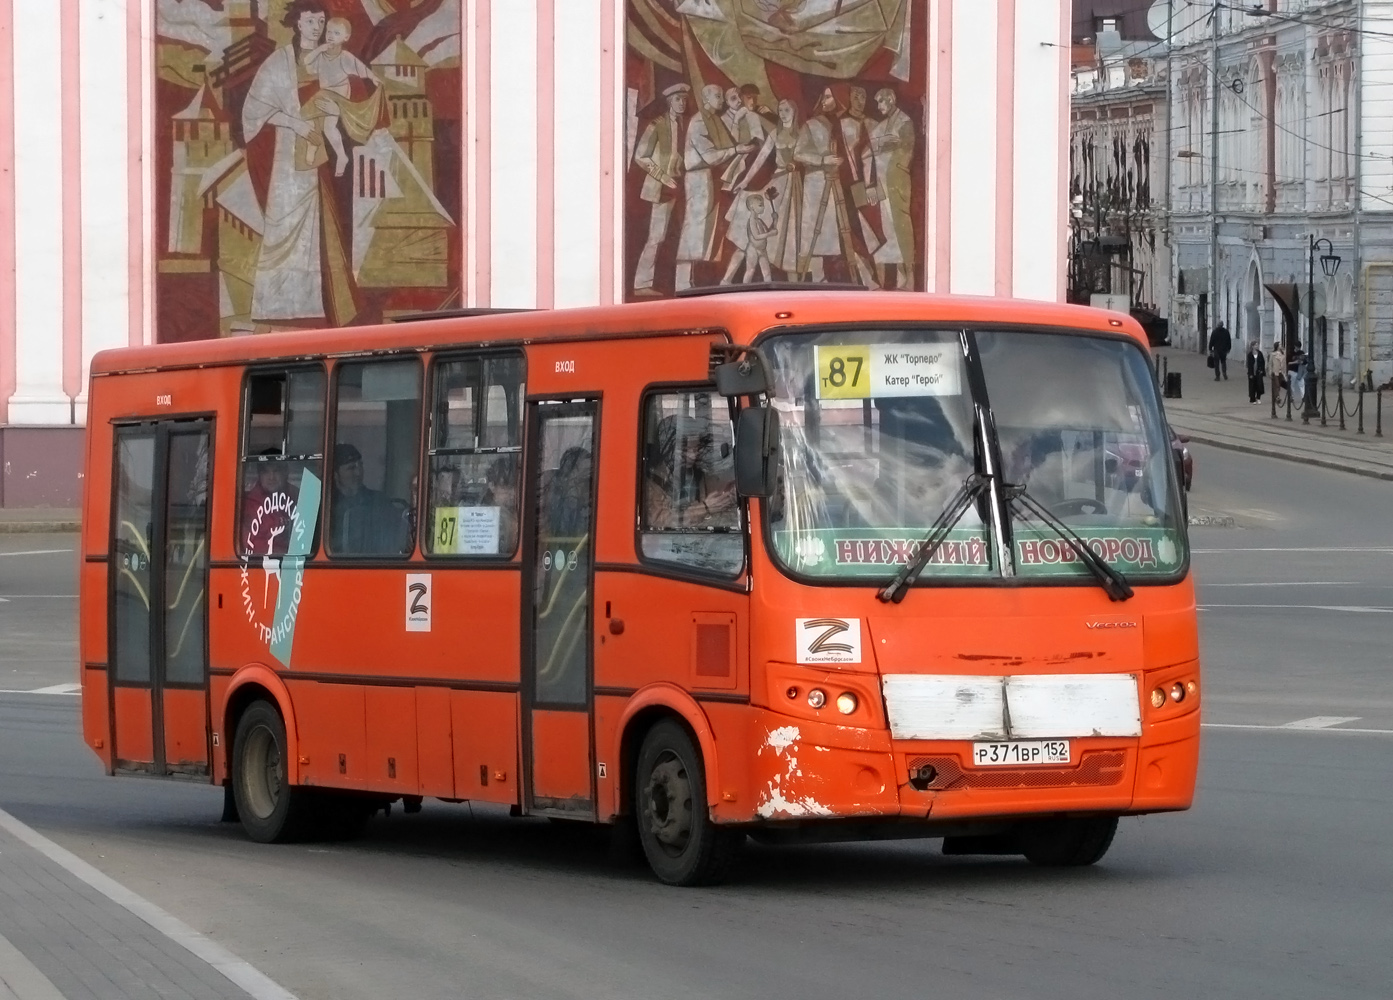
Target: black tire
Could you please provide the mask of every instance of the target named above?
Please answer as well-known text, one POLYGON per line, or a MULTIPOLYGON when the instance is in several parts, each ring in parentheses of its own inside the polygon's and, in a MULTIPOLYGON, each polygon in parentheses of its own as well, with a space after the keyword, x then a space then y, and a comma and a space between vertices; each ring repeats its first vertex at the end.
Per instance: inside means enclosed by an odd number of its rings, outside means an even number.
POLYGON ((288 781, 287 741, 284 723, 277 709, 267 701, 256 701, 249 706, 238 721, 233 748, 232 785, 238 816, 248 836, 258 843, 285 843, 302 839, 311 831, 315 805, 310 790, 290 785, 288 781))
POLYGON ((711 821, 707 804, 702 758, 687 730, 675 721, 664 718, 647 732, 638 756, 634 776, 634 814, 644 855, 655 875, 666 884, 681 886, 709 885, 723 880, 745 840, 744 832, 719 828, 711 821))
POLYGON ((1044 867, 1081 867, 1095 864, 1105 855, 1114 839, 1118 824, 1117 816, 1059 819, 1039 821, 1022 827, 1020 834, 1021 851, 1032 864, 1044 867))

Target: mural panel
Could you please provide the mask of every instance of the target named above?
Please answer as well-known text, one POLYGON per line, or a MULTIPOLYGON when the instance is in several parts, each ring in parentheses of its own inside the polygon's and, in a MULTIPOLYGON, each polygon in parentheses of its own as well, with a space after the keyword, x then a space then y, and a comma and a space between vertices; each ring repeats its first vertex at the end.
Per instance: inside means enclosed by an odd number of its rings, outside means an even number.
POLYGON ((461 248, 459 231, 461 96, 460 0, 157 0, 155 124, 156 145, 157 339, 174 341, 293 328, 374 323, 396 314, 459 305, 461 248))
POLYGON ((772 280, 849 283, 884 289, 924 289, 924 151, 927 63, 926 0, 627 0, 626 38, 627 160, 625 243, 627 296, 630 300, 669 295, 689 287, 772 280))

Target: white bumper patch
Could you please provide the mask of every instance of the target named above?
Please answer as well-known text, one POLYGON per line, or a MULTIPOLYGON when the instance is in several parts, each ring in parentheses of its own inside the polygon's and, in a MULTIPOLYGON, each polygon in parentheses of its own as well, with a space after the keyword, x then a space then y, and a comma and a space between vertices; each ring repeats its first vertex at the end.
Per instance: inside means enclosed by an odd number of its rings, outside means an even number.
POLYGON ((1085 737, 1090 736, 1135 737, 1141 734, 1141 718, 1136 674, 1007 675, 1003 676, 894 674, 883 677, 883 688, 893 739, 950 740, 998 740, 1085 737))

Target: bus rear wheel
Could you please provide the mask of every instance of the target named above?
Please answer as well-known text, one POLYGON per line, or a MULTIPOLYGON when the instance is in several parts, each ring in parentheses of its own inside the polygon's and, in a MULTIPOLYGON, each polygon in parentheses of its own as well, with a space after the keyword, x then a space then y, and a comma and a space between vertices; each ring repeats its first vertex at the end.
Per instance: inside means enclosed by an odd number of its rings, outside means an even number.
POLYGON ((1095 864, 1106 854, 1114 838, 1118 824, 1117 816, 1055 819, 1034 822, 1021 829, 1020 838, 1023 854, 1032 864, 1045 867, 1080 867, 1095 864))
POLYGON ((646 735, 638 756, 634 784, 634 809, 641 845, 651 868, 660 880, 670 885, 688 886, 712 884, 723 879, 744 841, 744 832, 718 828, 709 817, 702 760, 690 735, 681 725, 669 719, 658 722, 646 735))
POLYGON ((232 785, 238 816, 248 836, 258 843, 284 843, 300 839, 308 832, 312 808, 310 791, 290 785, 288 778, 287 740, 284 723, 277 709, 267 701, 256 701, 248 707, 239 720, 233 745, 232 785))

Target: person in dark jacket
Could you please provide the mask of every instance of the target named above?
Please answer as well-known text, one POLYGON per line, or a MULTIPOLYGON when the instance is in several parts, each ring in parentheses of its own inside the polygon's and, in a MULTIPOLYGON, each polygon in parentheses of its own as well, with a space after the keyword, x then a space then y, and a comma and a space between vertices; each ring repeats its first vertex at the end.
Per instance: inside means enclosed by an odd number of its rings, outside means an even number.
POLYGON ((1232 347, 1232 340, 1229 332, 1221 321, 1212 332, 1209 343, 1209 353, 1213 360, 1213 366, 1216 381, 1222 379, 1227 380, 1227 357, 1232 347))
POLYGON ((1265 358, 1256 341, 1250 341, 1246 357, 1246 372, 1248 380, 1250 403, 1255 404, 1259 402, 1264 392, 1265 386, 1266 365, 1265 358))

